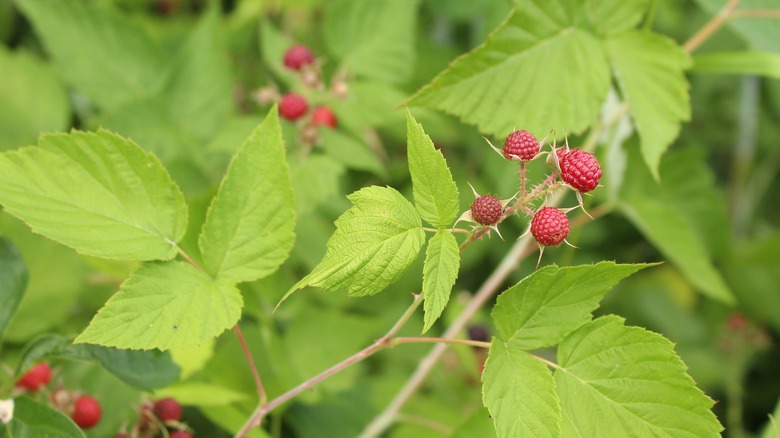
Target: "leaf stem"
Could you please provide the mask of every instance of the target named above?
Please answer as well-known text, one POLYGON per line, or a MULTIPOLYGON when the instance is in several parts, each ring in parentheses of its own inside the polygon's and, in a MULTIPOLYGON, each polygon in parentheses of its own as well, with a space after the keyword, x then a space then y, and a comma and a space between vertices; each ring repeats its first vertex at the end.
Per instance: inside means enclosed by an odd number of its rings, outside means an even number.
POLYGON ((177 246, 178 254, 186 261, 201 271, 205 271, 198 263, 194 261, 194 259, 187 254, 181 247, 177 246))
POLYGON ((233 329, 241 345, 244 355, 246 358, 252 372, 256 387, 256 389, 260 399, 260 405, 264 405, 267 404, 267 395, 258 371, 250 351, 240 328, 238 324, 236 324, 233 329))
POLYGON ((468 230, 459 228, 439 229, 428 227, 421 227, 422 230, 430 232, 448 231, 454 233, 458 233, 470 235, 472 234, 472 232, 468 230))
POLYGON ((687 53, 691 53, 695 50, 710 37, 715 32, 722 27, 725 23, 732 15, 739 4, 741 0, 730 0, 717 14, 686 42, 684 43, 683 48, 687 53))
POLYGON ((406 343, 434 343, 453 344, 468 345, 481 348, 490 348, 491 344, 490 342, 485 342, 454 338, 430 337, 399 337, 392 340, 391 343, 393 346, 406 343))

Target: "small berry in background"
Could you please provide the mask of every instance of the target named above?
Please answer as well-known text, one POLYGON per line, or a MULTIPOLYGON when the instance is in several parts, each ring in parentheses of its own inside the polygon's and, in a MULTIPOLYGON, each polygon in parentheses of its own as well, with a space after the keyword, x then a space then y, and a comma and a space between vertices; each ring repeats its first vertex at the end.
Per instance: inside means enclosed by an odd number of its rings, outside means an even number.
POLYGON ((478 223, 484 225, 494 225, 500 220, 503 208, 500 201, 496 198, 490 195, 484 195, 476 198, 471 205, 471 213, 474 220, 478 223))
POLYGON ((482 342, 491 342, 491 336, 486 326, 482 324, 476 324, 468 327, 468 335, 470 340, 482 342))
POLYGON ((505 140, 503 150, 503 154, 505 158, 512 160, 528 161, 534 158, 539 152, 541 147, 538 141, 532 134, 525 130, 519 130, 511 133, 505 140))
POLYGON ((312 111, 311 119, 311 123, 316 126, 326 126, 332 128, 336 128, 338 124, 336 116, 331 109, 325 106, 321 106, 316 108, 312 111))
POLYGON ((45 386, 51 381, 52 373, 48 364, 42 362, 38 364, 23 375, 15 384, 15 386, 32 391, 36 391, 45 386))
POLYGON ((304 67, 310 65, 314 62, 314 55, 308 47, 302 44, 298 44, 289 48, 285 53, 283 59, 283 63, 288 69, 295 70, 300 70, 304 67))
POLYGON ((174 399, 169 397, 155 401, 153 408, 153 412, 158 419, 163 422, 180 420, 182 416, 182 406, 174 399))
POLYGON ((279 105, 279 113, 281 117, 291 121, 295 121, 305 115, 308 110, 308 104, 305 98, 297 94, 289 93, 282 96, 279 105))
POLYGON ((83 429, 87 429, 93 427, 98 424, 102 416, 102 411, 99 402, 94 398, 88 395, 84 395, 77 398, 74 403, 71 417, 78 426, 83 429))
POLYGON ((563 242, 570 232, 568 216, 562 210, 552 207, 545 207, 536 212, 531 222, 531 232, 537 242, 544 246, 556 246, 563 242))
POLYGON ((184 430, 177 430, 170 433, 170 438, 192 438, 192 434, 184 430))
POLYGON ((585 193, 594 189, 598 186, 602 173, 600 165, 596 157, 588 152, 576 149, 568 152, 560 159, 560 164, 562 179, 574 188, 580 193, 585 193))

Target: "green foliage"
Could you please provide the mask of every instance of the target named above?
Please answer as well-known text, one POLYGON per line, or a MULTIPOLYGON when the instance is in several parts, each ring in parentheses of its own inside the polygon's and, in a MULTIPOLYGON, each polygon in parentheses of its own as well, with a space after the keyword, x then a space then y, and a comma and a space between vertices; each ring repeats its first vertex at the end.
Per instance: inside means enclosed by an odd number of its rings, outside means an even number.
POLYGON ((693 71, 699 73, 732 74, 750 74, 763 76, 776 79, 780 79, 780 54, 767 53, 761 52, 721 52, 699 55, 694 58, 694 62, 693 71))
POLYGON ((23 298, 28 281, 28 274, 27 269, 20 255, 18 250, 8 238, 4 237, 0 237, 0 291, 3 291, 0 295, 0 341, 2 338, 5 330, 23 298))
POLYGON ((422 291, 424 299, 425 320, 422 332, 427 332, 444 310, 449 300, 451 291, 457 279, 460 263, 460 254, 457 242, 453 234, 446 230, 440 230, 429 240, 424 265, 422 291))
POLYGON ((14 399, 14 419, 8 424, 0 423, 0 438, 10 438, 32 436, 52 438, 85 438, 84 432, 63 413, 45 404, 27 397, 19 397, 14 399))

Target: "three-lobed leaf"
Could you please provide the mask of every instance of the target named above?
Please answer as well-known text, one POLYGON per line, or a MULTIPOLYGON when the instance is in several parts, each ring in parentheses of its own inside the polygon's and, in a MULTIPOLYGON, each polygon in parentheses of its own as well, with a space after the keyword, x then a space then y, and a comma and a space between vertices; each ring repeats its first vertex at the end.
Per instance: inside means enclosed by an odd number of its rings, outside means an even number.
POLYGON ((277 109, 273 107, 263 121, 236 153, 207 214, 199 239, 205 270, 218 279, 235 283, 256 280, 274 272, 287 257, 294 243, 295 214, 293 196, 277 109))
POLYGON ((714 402, 696 387, 695 383, 687 373, 685 365, 675 353, 671 342, 659 335, 637 327, 623 326, 623 319, 615 316, 606 316, 585 324, 562 341, 558 349, 559 369, 554 373, 564 418, 563 437, 602 437, 607 430, 613 436, 719 437, 722 426, 710 410, 714 402))
POLYGON ((88 343, 127 349, 156 349, 164 350, 178 346, 198 344, 213 338, 234 325, 240 317, 242 304, 241 292, 233 285, 212 277, 187 263, 171 261, 144 264, 122 284, 120 289, 97 314, 83 333, 76 338, 75 343, 88 343))
POLYGON ((424 299, 424 322, 423 333, 427 331, 441 315, 449 300, 452 288, 457 278, 460 265, 460 251, 456 240, 452 232, 445 230, 440 230, 429 240, 424 265, 422 291, 424 299))
POLYGON ((8 212, 22 219, 36 232, 73 248, 82 254, 122 260, 141 260, 170 259, 178 253, 176 243, 184 236, 187 220, 187 209, 182 193, 156 157, 144 151, 132 141, 104 130, 95 133, 76 131, 66 134, 49 134, 41 136, 37 147, 29 147, 0 154, 0 202, 8 212))
POLYGON ((28 274, 26 266, 17 248, 9 238, 0 236, 0 341, 6 328, 23 298, 28 281, 28 274))

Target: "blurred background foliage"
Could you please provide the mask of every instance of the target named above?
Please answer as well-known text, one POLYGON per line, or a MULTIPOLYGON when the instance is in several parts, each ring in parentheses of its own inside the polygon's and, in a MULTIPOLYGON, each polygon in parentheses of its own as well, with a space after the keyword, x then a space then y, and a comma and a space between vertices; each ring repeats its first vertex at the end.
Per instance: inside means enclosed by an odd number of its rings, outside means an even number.
MULTIPOLYGON (((241 324, 272 398, 362 348, 385 332, 408 305, 421 283, 422 259, 385 293, 359 300, 307 289, 270 315, 282 294, 320 260, 336 217, 348 207, 345 195, 368 184, 389 185, 411 194, 406 162, 404 101, 459 56, 478 46, 511 12, 511 1, 436 0, 297 0, 275 1, 119 0, 56 2, 0 0, 0 151, 35 144, 38 133, 104 127, 130 137, 159 156, 184 192, 190 208, 190 228, 182 246, 197 257, 197 230, 233 151, 260 121, 275 93, 299 91, 313 104, 331 106, 339 118, 338 130, 318 129, 313 143, 305 138, 306 124, 283 121, 299 216, 296 245, 290 260, 273 276, 242 287, 246 304, 241 324), (282 67, 282 53, 295 42, 310 46, 319 60, 324 81, 321 89, 304 88, 297 76, 282 67)), ((543 262, 568 265, 610 260, 626 263, 669 260, 623 281, 605 300, 600 312, 618 314, 671 339, 699 385, 718 402, 715 409, 729 436, 760 436, 777 403, 780 387, 778 336, 780 329, 780 83, 777 78, 700 73, 694 68, 689 74, 692 117, 661 161, 659 184, 637 156, 638 137, 629 130, 597 146, 607 175, 590 206, 609 213, 576 229, 569 240, 580 249, 563 247, 546 250, 543 262), (736 296, 734 307, 708 298, 714 288, 736 296), (622 175, 611 165, 629 168, 622 175)), ((17 245, 29 270, 30 283, 20 309, 5 334, 0 367, 13 370, 27 341, 47 332, 75 336, 136 265, 77 256, 73 251, 35 234, 11 216, 0 213, 0 231, 17 245)), ((381 353, 316 387, 271 414, 268 429, 253 436, 353 437, 387 404, 429 347, 406 345, 381 353)), ((207 345, 172 351, 183 372, 178 382, 154 394, 176 396, 187 405, 186 418, 199 436, 227 436, 243 423, 256 404, 251 375, 235 338, 226 335, 207 345)), ((490 427, 481 408, 479 374, 482 352, 455 346, 408 404, 388 437, 485 436, 490 427)), ((438 111, 413 107, 412 112, 445 155, 460 189, 462 210, 473 200, 469 182, 478 192, 512 196, 515 171, 492 152, 476 129, 438 111)), ((124 422, 134 422, 142 395, 95 364, 56 360, 58 381, 66 386, 93 390, 105 405, 105 419, 89 436, 110 436, 124 422)), ((500 226, 506 242, 492 236, 466 250, 451 303, 431 335, 443 331, 528 225, 526 220, 511 220, 500 226)), ((651 1, 646 25, 682 44, 725 3, 721 0, 651 1)), ((780 20, 734 20, 714 35, 695 54, 741 51, 780 53, 780 20)), ((512 285, 534 270, 534 255, 511 276, 512 285)), ((776 0, 745 0, 745 7, 780 8, 776 0)), ((419 335, 422 313, 402 334, 419 335)), ((487 307, 472 323, 483 327, 489 320, 487 307)), ((578 146, 585 136, 571 136, 568 142, 578 146)), ((545 169, 531 167, 532 178, 545 169)))

